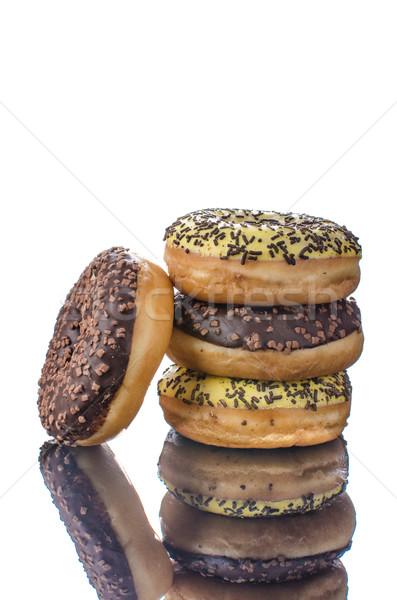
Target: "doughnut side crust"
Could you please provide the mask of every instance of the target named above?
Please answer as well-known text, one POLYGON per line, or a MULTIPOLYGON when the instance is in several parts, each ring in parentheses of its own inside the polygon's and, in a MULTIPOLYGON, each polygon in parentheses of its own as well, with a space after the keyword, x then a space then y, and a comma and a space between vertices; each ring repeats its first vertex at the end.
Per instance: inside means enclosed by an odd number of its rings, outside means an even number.
POLYGON ((166 245, 164 256, 170 277, 176 288, 188 296, 213 303, 264 305, 283 305, 328 303, 351 295, 358 285, 360 278, 359 256, 342 256, 329 258, 297 259, 294 265, 288 264, 282 260, 248 262, 242 265, 240 259, 231 257, 227 260, 222 260, 218 257, 204 256, 194 252, 187 253, 183 250, 166 245))
POLYGON ((221 497, 231 497, 243 500, 257 498, 280 500, 291 498, 293 494, 300 495, 307 495, 311 492, 325 492, 346 481, 348 470, 348 458, 345 441, 341 438, 317 446, 309 447, 276 449, 265 452, 258 450, 235 449, 231 450, 200 444, 182 436, 171 430, 165 441, 159 462, 160 475, 178 487, 185 488, 197 494, 208 495, 215 492, 221 497))
POLYGON ((175 574, 172 587, 166 595, 164 600, 201 600, 213 598, 220 600, 295 600, 347 600, 347 572, 340 561, 335 561, 332 565, 319 573, 295 582, 254 584, 246 583, 236 584, 205 577, 193 572, 179 572, 175 574))
POLYGON ((149 524, 140 499, 124 471, 120 467, 107 446, 102 446, 98 448, 81 448, 77 456, 77 464, 89 477, 107 508, 111 521, 129 562, 134 581, 138 599, 153 598, 160 598, 171 586, 173 574, 171 562, 163 545, 149 524))
POLYGON ((354 507, 346 491, 323 509, 299 515, 287 515, 271 519, 230 519, 223 516, 199 511, 180 502, 168 493, 164 496, 160 511, 161 527, 165 543, 188 553, 222 556, 233 559, 271 560, 278 557, 292 558, 302 558, 337 550, 348 546, 354 533, 356 521, 354 507))
POLYGON ((172 330, 173 314, 173 291, 171 283, 166 273, 158 266, 144 259, 139 272, 136 300, 136 313, 130 354, 127 368, 121 385, 112 400, 104 421, 97 431, 89 438, 77 441, 78 445, 86 446, 100 444, 114 437, 129 425, 139 411, 148 387, 162 359, 169 342, 172 330))
POLYGON ((343 338, 312 348, 303 348, 294 350, 288 354, 274 350, 257 350, 252 352, 242 348, 228 348, 210 343, 187 334, 174 326, 167 352, 168 357, 178 364, 188 368, 214 375, 269 380, 282 380, 311 378, 325 375, 346 369, 359 359, 362 351, 364 340, 363 331, 355 331, 343 338))
POLYGON ((215 446, 234 448, 270 448, 315 445, 335 439, 341 434, 346 425, 350 410, 350 400, 341 403, 321 407, 316 410, 301 408, 267 408, 255 410, 227 408, 185 403, 182 398, 160 395, 160 404, 163 410, 165 419, 178 433, 195 441, 215 446))

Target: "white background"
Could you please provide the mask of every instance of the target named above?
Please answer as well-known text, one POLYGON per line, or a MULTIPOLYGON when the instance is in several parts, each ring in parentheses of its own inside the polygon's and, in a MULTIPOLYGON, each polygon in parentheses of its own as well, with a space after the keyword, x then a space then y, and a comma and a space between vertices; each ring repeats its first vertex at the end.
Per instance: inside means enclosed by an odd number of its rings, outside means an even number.
MULTIPOLYGON (((180 215, 203 207, 235 207, 299 211, 336 220, 358 234, 363 247, 362 280, 355 296, 362 310, 366 343, 361 360, 349 370, 353 386, 352 414, 346 432, 351 460, 349 492, 356 506, 358 523, 352 551, 343 559, 350 577, 350 598, 396 597, 394 572, 397 496, 395 457, 396 387, 394 383, 396 326, 394 298, 396 265, 397 36, 395 2, 335 1, 162 1, 23 2, 16 0, 0 4, 0 175, 2 267, 1 305, 2 401, 0 507, 3 593, 9 600, 29 597, 95 598, 38 472, 36 458, 45 437, 36 410, 37 382, 55 320, 66 293, 89 261, 100 251, 118 243, 162 263, 164 228, 180 215)), ((136 421, 111 445, 135 484, 154 527, 158 530, 157 511, 163 488, 156 478, 156 464, 167 429, 158 406, 154 380, 136 421)))

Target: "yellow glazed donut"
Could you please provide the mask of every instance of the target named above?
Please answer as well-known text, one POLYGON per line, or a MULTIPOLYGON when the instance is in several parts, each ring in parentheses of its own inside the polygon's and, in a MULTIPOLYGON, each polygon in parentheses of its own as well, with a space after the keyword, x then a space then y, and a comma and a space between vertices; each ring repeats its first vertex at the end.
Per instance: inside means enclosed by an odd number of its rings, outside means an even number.
POLYGON ((313 446, 271 449, 234 449, 211 446, 192 441, 171 430, 166 438, 159 461, 159 475, 169 491, 178 499, 198 509, 231 517, 270 517, 316 510, 328 503, 345 489, 348 475, 348 458, 345 442, 341 437, 326 443, 313 446))
POLYGON ((363 345, 363 336, 359 308, 353 299, 343 299, 327 304, 275 307, 210 304, 178 294, 175 299, 174 327, 167 353, 173 362, 186 367, 215 375, 271 380, 303 379, 325 375, 346 369, 359 358, 363 345))
POLYGON ((99 254, 86 268, 69 293, 58 315, 39 383, 39 413, 44 428, 60 442, 93 445, 109 440, 129 425, 139 410, 148 386, 162 359, 170 339, 173 319, 173 290, 169 278, 160 267, 120 247, 114 247, 99 254))
POLYGON ((215 376, 173 365, 164 374, 158 385, 158 392, 165 419, 181 435, 202 443, 217 446, 240 448, 270 448, 314 445, 335 439, 343 431, 350 413, 351 387, 347 373, 343 371, 328 376, 296 381, 279 381, 269 382, 257 380, 215 376))
POLYGON ((170 277, 176 287, 185 294, 208 302, 233 304, 266 305, 313 304, 333 301, 350 295, 356 288, 360 279, 359 261, 361 257, 361 248, 356 237, 344 227, 328 220, 299 214, 231 209, 205 209, 188 214, 178 219, 166 229, 165 237, 166 245, 164 259, 167 264, 170 277))

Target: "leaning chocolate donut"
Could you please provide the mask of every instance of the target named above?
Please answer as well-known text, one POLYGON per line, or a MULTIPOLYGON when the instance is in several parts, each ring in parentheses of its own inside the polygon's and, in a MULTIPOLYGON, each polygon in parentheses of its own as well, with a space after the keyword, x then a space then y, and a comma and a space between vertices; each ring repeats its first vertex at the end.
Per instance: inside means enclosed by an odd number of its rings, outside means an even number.
POLYGON ((206 301, 218 303, 260 305, 314 304, 333 301, 350 295, 358 285, 360 276, 359 263, 361 256, 361 248, 356 237, 344 227, 328 220, 299 214, 232 209, 207 209, 193 212, 178 219, 167 228, 165 234, 166 245, 164 258, 174 285, 185 294, 206 301))
POLYGON ((299 515, 286 515, 271 519, 267 518, 253 519, 234 519, 201 511, 186 505, 167 493, 163 499, 160 511, 161 527, 163 533, 164 543, 172 558, 187 569, 199 572, 203 575, 241 583, 248 581, 257 582, 277 582, 295 580, 315 573, 325 568, 350 548, 355 526, 355 511, 352 503, 345 491, 324 508, 299 515))
POLYGON ((101 253, 89 264, 69 293, 58 315, 39 383, 39 413, 44 428, 60 442, 90 445, 101 443, 113 437, 130 424, 140 407, 149 384, 163 357, 172 331, 173 305, 172 287, 168 277, 160 267, 119 247, 115 247, 101 253))
POLYGON ((175 298, 175 309, 174 326, 167 354, 173 361, 182 366, 215 375, 270 380, 303 379, 325 375, 346 369, 359 358, 363 345, 363 337, 359 307, 353 299, 344 299, 327 304, 277 307, 244 306, 210 304, 179 294, 175 298))
POLYGON ((313 445, 333 440, 343 431, 350 413, 351 397, 351 386, 347 373, 343 371, 327 376, 304 380, 268 382, 259 380, 214 376, 172 364, 158 383, 158 392, 165 419, 178 433, 192 440, 206 444, 231 448, 274 448, 313 445))
POLYGON ((133 600, 157 600, 170 588, 173 574, 171 562, 164 547, 149 524, 137 493, 107 444, 88 448, 64 446, 52 441, 42 445, 39 459, 42 476, 70 536, 75 544, 77 552, 91 583, 95 588, 101 600, 117 600, 123 598, 133 600))

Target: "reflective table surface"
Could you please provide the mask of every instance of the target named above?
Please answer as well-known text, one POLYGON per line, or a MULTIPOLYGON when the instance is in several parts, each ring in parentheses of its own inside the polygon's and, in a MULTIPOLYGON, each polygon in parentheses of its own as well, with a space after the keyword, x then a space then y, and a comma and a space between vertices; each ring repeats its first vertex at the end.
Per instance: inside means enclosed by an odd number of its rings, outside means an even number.
MULTIPOLYGON (((348 370, 353 387, 351 416, 345 432, 350 458, 348 492, 356 508, 357 524, 352 548, 342 559, 348 571, 351 600, 395 597, 395 542, 397 526, 395 339, 395 255, 397 122, 395 72, 396 45, 394 3, 335 2, 332 7, 313 1, 273 3, 256 0, 246 3, 218 0, 191 3, 181 0, 140 2, 55 2, 18 0, 2 5, 0 17, 0 193, 2 204, 1 336, 2 400, 0 504, 2 597, 12 600, 55 597, 59 600, 98 598, 77 557, 76 551, 41 476, 38 460, 41 445, 49 438, 40 423, 37 408, 37 383, 57 314, 69 289, 96 253, 120 244, 162 265, 164 229, 181 215, 210 206, 301 212, 330 219, 347 226, 359 238, 363 248, 362 279, 354 295, 361 310, 365 340, 362 358, 348 370)), ((157 463, 168 429, 158 404, 156 381, 170 361, 165 358, 147 393, 142 408, 130 427, 109 444, 137 490, 153 529, 160 533, 158 512, 165 489, 157 476, 157 463)))
MULTIPOLYGON (((88 599, 98 597, 90 584, 78 559, 74 545, 60 519, 59 514, 43 481, 38 462, 40 446, 47 438, 33 414, 28 438, 23 441, 16 436, 3 450, 4 480, 6 484, 1 498, 3 530, 5 537, 3 563, 7 576, 5 585, 10 598, 26 597, 33 592, 56 589, 58 599, 69 598, 74 594, 88 599)), ((352 548, 342 559, 349 576, 349 597, 354 598, 363 591, 363 565, 368 565, 369 556, 382 555, 382 578, 378 569, 368 567, 365 573, 365 587, 369 593, 387 593, 391 584, 393 568, 392 558, 393 536, 397 522, 395 507, 393 460, 393 443, 383 434, 374 448, 367 441, 366 436, 373 438, 374 421, 357 413, 369 410, 368 405, 377 391, 364 382, 360 385, 360 376, 364 378, 365 368, 357 366, 350 369, 354 388, 354 398, 350 424, 345 431, 350 459, 350 476, 347 490, 355 505, 357 516, 357 525, 352 548)), ((158 512, 165 489, 157 476, 157 462, 169 427, 164 421, 158 405, 156 389, 152 383, 142 409, 128 430, 109 443, 118 461, 122 464, 139 495, 153 529, 160 535, 158 512)), ((385 430, 389 426, 391 437, 393 424, 384 423, 385 430)))

